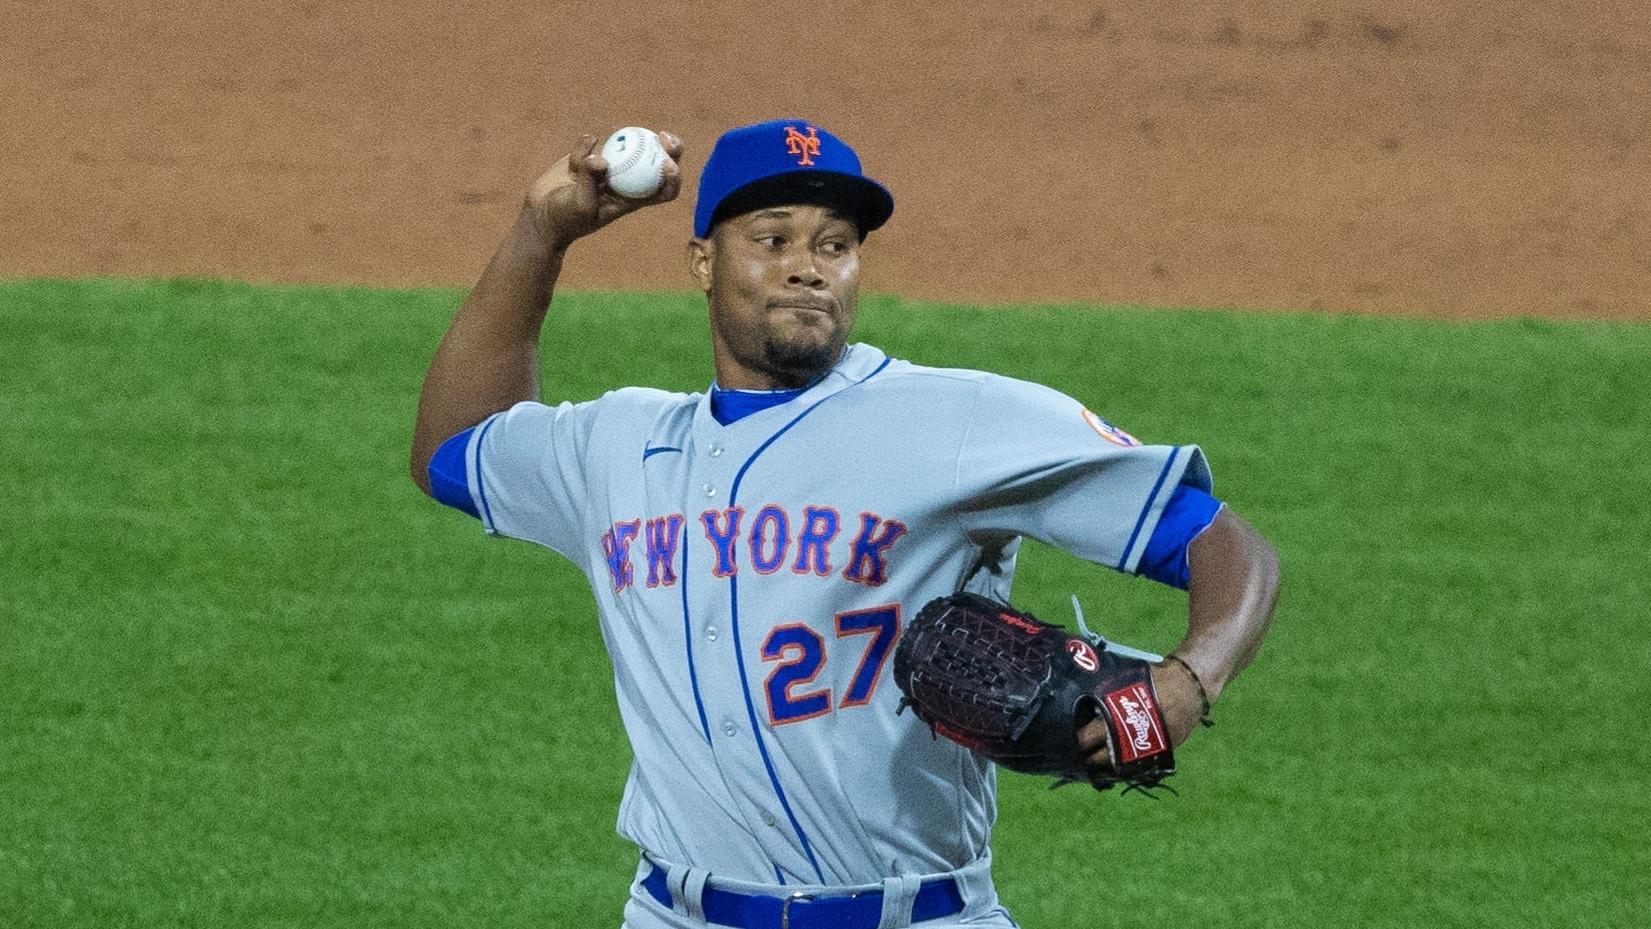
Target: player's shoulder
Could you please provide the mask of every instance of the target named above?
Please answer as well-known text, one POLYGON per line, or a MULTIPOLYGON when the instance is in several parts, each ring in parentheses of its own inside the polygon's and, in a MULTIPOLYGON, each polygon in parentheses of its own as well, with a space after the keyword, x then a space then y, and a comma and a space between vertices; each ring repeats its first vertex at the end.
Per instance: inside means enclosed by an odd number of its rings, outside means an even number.
POLYGON ((867 402, 886 407, 920 410, 924 422, 951 423, 966 429, 978 428, 979 423, 997 423, 999 428, 1024 427, 1040 429, 1075 422, 1101 422, 1083 402, 1054 387, 990 371, 958 367, 925 365, 891 357, 878 377, 867 382, 867 402))
POLYGON ((664 423, 678 419, 690 420, 703 394, 677 392, 648 387, 628 386, 609 391, 592 402, 591 417, 598 429, 614 430, 623 436, 654 431, 664 423))
POLYGON ((610 411, 635 410, 655 413, 681 406, 691 406, 698 402, 701 394, 677 392, 642 386, 627 386, 608 391, 595 401, 610 411))
POLYGON ((930 393, 951 393, 970 398, 986 395, 996 398, 1052 399, 1067 396, 1059 391, 1041 384, 989 371, 959 367, 928 365, 889 356, 886 368, 876 380, 878 388, 886 390, 915 389, 930 393))
POLYGON ((840 415, 878 418, 915 428, 918 423, 930 434, 951 429, 966 431, 985 373, 958 368, 936 367, 887 356, 869 346, 855 345, 854 352, 863 371, 850 379, 856 382, 834 406, 840 415))
POLYGON ((933 366, 891 356, 883 356, 885 360, 875 377, 867 379, 866 385, 879 390, 916 389, 972 394, 978 391, 982 383, 995 376, 989 372, 956 367, 933 366))
POLYGON ((609 391, 591 400, 522 401, 492 417, 512 428, 523 432, 572 430, 577 433, 586 434, 599 430, 635 431, 675 416, 690 416, 701 395, 674 392, 645 387, 624 387, 609 391))

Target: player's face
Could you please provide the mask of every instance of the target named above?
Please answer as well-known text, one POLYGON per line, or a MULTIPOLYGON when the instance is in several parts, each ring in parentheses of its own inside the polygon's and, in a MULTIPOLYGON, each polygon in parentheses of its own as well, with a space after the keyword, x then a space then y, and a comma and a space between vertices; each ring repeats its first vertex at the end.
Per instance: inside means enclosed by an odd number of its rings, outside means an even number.
POLYGON ((810 205, 788 205, 757 210, 719 222, 709 240, 695 240, 689 245, 692 268, 707 293, 718 383, 727 388, 766 389, 802 386, 831 368, 841 355, 857 309, 860 235, 854 222, 830 208, 810 205))

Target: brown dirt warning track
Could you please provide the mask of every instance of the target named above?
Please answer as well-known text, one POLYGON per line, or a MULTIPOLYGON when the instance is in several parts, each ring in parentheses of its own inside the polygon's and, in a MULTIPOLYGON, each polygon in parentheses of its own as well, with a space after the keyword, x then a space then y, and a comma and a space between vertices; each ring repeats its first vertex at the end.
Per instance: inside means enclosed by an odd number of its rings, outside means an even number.
MULTIPOLYGON (((207 275, 257 280, 465 285, 475 280, 534 175, 583 133, 634 123, 674 129, 688 141, 690 186, 713 137, 724 128, 776 116, 808 117, 848 138, 897 197, 896 216, 869 246, 865 286, 914 297, 995 301, 1061 300, 1435 314, 1651 318, 1651 7, 1633 0, 1468 3, 1366 2, 931 4, 707 2, 233 2, 0 1, 0 276, 207 275)), ((684 289, 691 195, 631 218, 578 247, 564 281, 574 287, 684 289)))

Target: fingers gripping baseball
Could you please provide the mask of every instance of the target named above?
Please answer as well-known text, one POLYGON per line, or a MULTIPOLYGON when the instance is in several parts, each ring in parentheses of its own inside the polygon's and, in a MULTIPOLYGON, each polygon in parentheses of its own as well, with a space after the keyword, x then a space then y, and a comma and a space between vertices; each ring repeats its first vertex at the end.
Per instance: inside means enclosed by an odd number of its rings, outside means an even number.
POLYGON ((525 206, 549 242, 562 248, 579 238, 591 234, 622 216, 641 208, 674 200, 681 190, 680 161, 684 147, 679 137, 665 131, 659 137, 665 153, 659 187, 650 197, 635 199, 620 196, 608 186, 609 165, 600 153, 601 139, 592 133, 582 136, 574 148, 537 179, 527 195, 525 206))

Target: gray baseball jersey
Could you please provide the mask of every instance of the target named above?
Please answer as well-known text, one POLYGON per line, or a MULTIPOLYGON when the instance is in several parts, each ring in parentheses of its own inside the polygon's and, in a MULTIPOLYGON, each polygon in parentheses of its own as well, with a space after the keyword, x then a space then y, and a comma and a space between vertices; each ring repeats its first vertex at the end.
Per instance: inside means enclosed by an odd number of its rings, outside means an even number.
POLYGON ((1167 499, 1179 482, 1209 490, 1209 471, 1197 446, 1143 446, 1059 391, 989 373, 917 366, 856 343, 829 374, 792 400, 720 426, 706 396, 627 387, 587 403, 521 403, 474 428, 465 450, 466 484, 488 532, 543 544, 579 565, 591 581, 634 759, 617 820, 619 832, 651 855, 737 880, 769 884, 867 884, 895 875, 950 872, 984 856, 995 811, 995 772, 990 765, 897 710, 889 663, 902 623, 928 600, 964 588, 1007 601, 1020 538, 1027 535, 1120 571, 1133 571, 1167 499))

